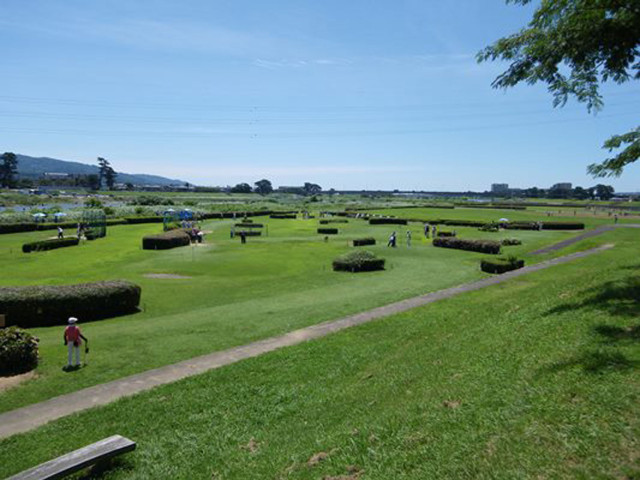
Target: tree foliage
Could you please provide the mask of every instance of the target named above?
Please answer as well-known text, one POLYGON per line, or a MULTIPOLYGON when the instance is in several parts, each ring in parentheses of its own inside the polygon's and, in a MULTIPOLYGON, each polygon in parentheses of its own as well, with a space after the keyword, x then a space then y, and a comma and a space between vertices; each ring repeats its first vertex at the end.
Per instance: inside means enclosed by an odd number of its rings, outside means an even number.
POLYGON ((111 191, 114 186, 117 174, 110 164, 110 162, 104 158, 98 156, 99 174, 99 184, 102 185, 103 180, 108 187, 111 191))
POLYGON ((239 183, 230 189, 231 194, 232 193, 250 193, 253 191, 252 190, 251 186, 247 183, 239 183))
POLYGON ((260 194, 261 195, 266 195, 272 192, 273 192, 273 188, 272 184, 269 180, 265 179, 263 179, 254 183, 255 187, 255 192, 260 194))
POLYGON ((17 168, 18 162, 17 158, 15 154, 11 152, 6 152, 0 157, 2 161, 0 164, 0 187, 8 188, 14 186, 15 181, 15 177, 17 174, 17 168))
MULTIPOLYGON (((604 82, 611 81, 619 84, 632 80, 640 80, 640 2, 636 0, 541 0, 528 26, 517 33, 501 39, 478 53, 478 61, 502 60, 511 63, 506 71, 499 75, 492 84, 496 88, 508 88, 523 82, 530 84, 545 82, 554 99, 554 106, 563 106, 570 96, 585 104, 589 111, 600 109, 604 104, 598 87, 604 82)), ((623 148, 621 152, 599 164, 591 164, 588 169, 595 177, 620 176, 625 166, 640 158, 640 126, 623 135, 616 135, 605 142, 604 147, 610 151, 623 148)), ((528 4, 532 0, 507 0, 507 3, 528 4)))
POLYGON ((322 188, 320 185, 308 182, 305 182, 303 188, 304 194, 307 195, 314 195, 318 194, 322 192, 322 188))

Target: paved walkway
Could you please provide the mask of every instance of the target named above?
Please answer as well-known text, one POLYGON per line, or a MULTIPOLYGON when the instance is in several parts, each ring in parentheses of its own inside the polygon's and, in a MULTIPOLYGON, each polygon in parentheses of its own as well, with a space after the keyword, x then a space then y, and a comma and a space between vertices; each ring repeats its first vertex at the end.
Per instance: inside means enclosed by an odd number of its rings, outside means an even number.
POLYGON ((614 224, 610 225, 604 225, 553 245, 531 252, 532 255, 536 255, 543 254, 559 250, 587 238, 593 237, 612 230, 616 228, 640 228, 640 224, 614 224))
POLYGON ((411 298, 333 321, 329 321, 290 332, 280 336, 268 338, 245 345, 201 356, 127 377, 91 387, 35 404, 0 414, 0 439, 38 427, 46 423, 74 413, 100 405, 104 405, 126 396, 130 396, 157 386, 169 383, 285 347, 316 339, 344 329, 421 306, 465 292, 473 291, 489 286, 505 282, 513 278, 594 254, 613 247, 609 244, 588 250, 556 258, 500 275, 489 277, 473 282, 411 298))

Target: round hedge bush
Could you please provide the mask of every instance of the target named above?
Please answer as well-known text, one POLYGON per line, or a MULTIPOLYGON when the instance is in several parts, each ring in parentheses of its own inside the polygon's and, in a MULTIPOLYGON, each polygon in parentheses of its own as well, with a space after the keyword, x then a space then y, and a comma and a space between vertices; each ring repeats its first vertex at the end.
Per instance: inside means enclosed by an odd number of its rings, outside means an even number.
POLYGON ((35 368, 38 362, 38 345, 39 339, 27 332, 16 327, 8 327, 10 328, 0 329, 0 376, 13 375, 27 372, 35 368))
POLYGON ((374 253, 369 251, 356 250, 348 253, 337 258, 333 261, 332 266, 334 271, 362 272, 367 271, 384 270, 385 260, 377 257, 374 253))

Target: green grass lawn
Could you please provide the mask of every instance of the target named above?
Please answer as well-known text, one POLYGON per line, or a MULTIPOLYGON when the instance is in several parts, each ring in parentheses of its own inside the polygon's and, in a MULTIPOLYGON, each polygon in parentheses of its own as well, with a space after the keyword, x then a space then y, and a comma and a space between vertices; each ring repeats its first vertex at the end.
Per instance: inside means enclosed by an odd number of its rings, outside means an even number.
MULTIPOLYGON (((268 223, 268 236, 250 239, 245 246, 229 238, 230 221, 211 221, 204 224, 204 229, 212 231, 205 246, 186 247, 165 251, 141 251, 141 237, 159 230, 158 224, 110 227, 108 237, 74 247, 24 255, 19 249, 23 242, 50 237, 52 232, 36 232, 0 236, 0 270, 11 273, 0 279, 2 285, 63 284, 118 278, 130 280, 142 286, 142 313, 80 325, 90 339, 91 349, 90 367, 69 374, 62 371, 67 355, 61 339, 63 326, 32 329, 40 339, 41 360, 35 378, 0 394, 0 411, 6 411, 86 387, 215 351, 243 344, 323 321, 334 319, 416 295, 456 285, 486 276, 478 270, 481 254, 432 247, 424 238, 419 223, 399 229, 399 249, 386 248, 386 240, 394 226, 371 226, 362 220, 352 220, 347 224, 336 224, 342 233, 323 242, 324 235, 316 235, 317 220, 275 220, 256 217, 255 222, 268 223), (348 239, 374 235, 379 244, 368 249, 387 259, 387 271, 361 274, 338 273, 331 270, 331 260, 350 249, 348 239), (191 277, 186 279, 155 279, 144 276, 151 273, 168 273, 191 277), (407 248, 404 244, 407 227, 413 231, 413 247, 407 248)), ((494 233, 479 232, 474 228, 457 228, 458 235, 476 238, 517 237, 524 245, 504 248, 504 252, 520 255, 576 234, 572 232, 539 232, 521 231, 494 233)), ((526 257, 529 264, 564 252, 538 257, 526 257)), ((581 248, 603 241, 597 238, 581 248)))
POLYGON ((640 384, 638 374, 640 363, 637 232, 620 229, 602 236, 616 247, 590 257, 514 279, 506 283, 462 295, 364 325, 315 341, 273 352, 56 421, 31 432, 0 441, 0 476, 14 473, 116 432, 139 442, 137 451, 114 463, 98 479, 194 478, 357 478, 368 479, 481 478, 636 478, 640 473, 640 384))
MULTIPOLYGON (((457 207, 453 209, 429 208, 411 208, 375 209, 370 212, 402 218, 439 219, 472 220, 490 222, 504 218, 518 222, 544 221, 557 222, 582 222, 588 228, 606 224, 611 224, 615 221, 613 216, 609 216, 608 212, 598 211, 595 215, 592 211, 582 208, 552 207, 529 207, 525 210, 495 209, 488 209, 457 207), (547 212, 551 212, 551 216, 547 216, 547 212)), ((640 216, 619 216, 619 223, 640 223, 640 216)))

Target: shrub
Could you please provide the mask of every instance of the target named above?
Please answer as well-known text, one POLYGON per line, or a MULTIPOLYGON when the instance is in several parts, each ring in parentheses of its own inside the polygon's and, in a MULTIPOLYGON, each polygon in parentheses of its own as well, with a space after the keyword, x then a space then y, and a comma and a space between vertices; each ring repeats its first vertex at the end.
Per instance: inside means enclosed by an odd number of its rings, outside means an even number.
POLYGON ((437 237, 456 237, 456 232, 454 231, 438 231, 437 233, 437 237))
POLYGON ((478 230, 482 231, 491 232, 498 232, 500 227, 500 224, 496 222, 490 222, 478 228, 478 230))
POLYGON ((318 221, 321 224, 342 223, 348 223, 348 220, 346 219, 322 219, 318 221))
POLYGON ((129 224, 153 223, 162 223, 165 219, 161 216, 145 216, 141 217, 125 217, 126 222, 129 224))
POLYGON ((34 223, 0 223, 0 234, 11 233, 15 233, 31 231, 35 231, 38 225, 34 223))
POLYGON ((510 222, 505 225, 505 228, 509 229, 520 230, 538 230, 538 226, 536 222, 510 222))
POLYGON ((4 329, 0 329, 0 375, 13 375, 27 372, 35 368, 38 362, 38 338, 25 331, 14 326, 4 329))
POLYGON ((352 251, 335 259, 332 264, 333 270, 336 271, 360 272, 367 271, 384 270, 385 259, 377 258, 372 252, 359 250, 357 251, 352 251))
POLYGON ((354 247, 359 246, 373 245, 377 244, 375 239, 371 237, 367 237, 367 238, 354 239, 353 241, 353 245, 354 247))
POLYGON ((503 258, 505 257, 497 257, 499 258, 483 259, 481 262, 481 270, 487 273, 499 274, 518 269, 523 267, 525 263, 524 260, 513 257, 503 258))
MULTIPOLYGON (((260 231, 254 231, 248 230, 250 231, 244 231, 244 235, 248 237, 253 236, 261 236, 262 232, 260 231)), ((236 233, 236 236, 240 236, 240 233, 236 233)))
POLYGON ((485 221, 471 220, 465 220, 461 219, 459 220, 445 219, 438 222, 445 225, 454 226, 478 227, 481 227, 485 225, 485 221))
POLYGON ((248 223, 243 221, 242 223, 237 223, 236 222, 235 227, 244 228, 263 228, 263 224, 255 223, 251 223, 253 222, 248 223))
POLYGON ((273 214, 269 216, 272 219, 295 219, 298 217, 294 214, 273 214))
POLYGON ((574 222, 542 222, 542 230, 581 230, 585 228, 584 223, 574 222))
POLYGON ((380 225, 384 224, 401 225, 407 225, 407 219, 391 218, 370 218, 369 220, 369 224, 372 225, 380 225))
POLYGON ((22 251, 25 253, 29 253, 33 251, 42 251, 54 249, 71 246, 76 246, 79 242, 78 238, 74 237, 68 237, 61 239, 51 239, 27 243, 22 245, 22 251))
POLYGON ((122 315, 137 311, 140 299, 141 291, 140 287, 128 281, 106 281, 100 282, 61 286, 44 286, 0 287, 0 312, 4 312, 8 324, 29 327, 57 325, 66 324, 69 316, 75 316, 84 321, 94 320, 122 315))
POLYGON ((490 240, 481 240, 463 239, 452 237, 441 237, 433 239, 433 246, 439 247, 450 248, 492 254, 499 254, 501 246, 499 242, 490 240))
POLYGON ((522 244, 521 240, 513 238, 502 239, 501 244, 504 246, 509 246, 520 245, 522 244))
POLYGON ((184 229, 177 229, 173 230, 170 230, 160 234, 154 235, 149 235, 142 238, 142 248, 149 250, 160 250, 169 249, 177 247, 189 245, 191 241, 190 235, 184 229))
POLYGON ((318 228, 317 231, 318 234, 338 234, 338 229, 336 228, 318 228))

